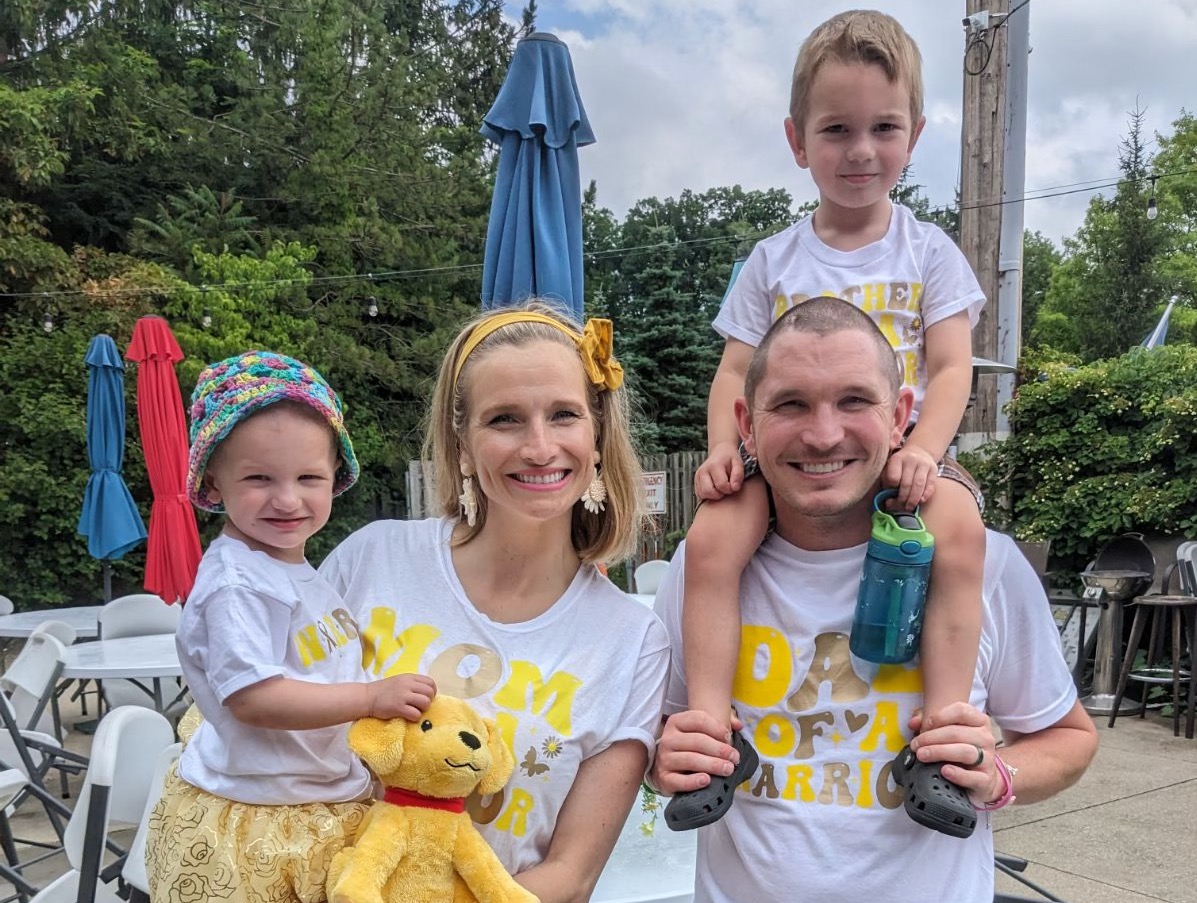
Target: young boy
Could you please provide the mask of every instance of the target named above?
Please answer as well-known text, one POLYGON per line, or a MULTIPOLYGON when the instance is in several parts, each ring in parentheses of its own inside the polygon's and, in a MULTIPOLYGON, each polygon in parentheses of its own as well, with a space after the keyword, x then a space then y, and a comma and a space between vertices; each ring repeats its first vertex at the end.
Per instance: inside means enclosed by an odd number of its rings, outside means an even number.
MULTIPOLYGON (((873 11, 855 11, 839 14, 815 29, 801 47, 794 70, 786 137, 799 167, 809 170, 821 196, 815 214, 757 244, 713 324, 727 341, 710 393, 708 417, 709 456, 696 475, 696 492, 704 501, 687 536, 683 624, 689 704, 722 723, 740 759, 730 776, 713 776, 705 788, 674 797, 666 811, 667 823, 679 830, 717 821, 731 804, 734 788, 754 773, 759 757, 729 721, 733 676, 752 667, 752 661, 738 662, 740 628, 738 601, 740 575, 768 529, 768 494, 762 479, 746 479, 732 404, 743 392, 748 361, 770 324, 788 308, 814 296, 831 295, 851 301, 873 316, 895 349, 915 398, 915 425, 887 465, 883 480, 900 491, 895 506, 909 511, 919 504, 936 544, 921 655, 925 692, 924 731, 936 724, 944 707, 969 700, 980 632, 984 528, 979 515, 980 494, 953 462, 943 460, 968 402, 971 382, 971 331, 985 298, 965 258, 938 227, 916 221, 910 211, 891 202, 889 195, 904 170, 924 126, 920 54, 914 42, 893 18, 873 11)), ((924 824, 944 830, 918 803, 944 794, 938 769, 901 756, 893 775, 907 787, 907 811, 924 824)), ((856 465, 849 441, 828 431, 820 460, 786 462, 830 489, 856 465)), ((965 795, 948 785, 949 822, 976 822, 965 795)))

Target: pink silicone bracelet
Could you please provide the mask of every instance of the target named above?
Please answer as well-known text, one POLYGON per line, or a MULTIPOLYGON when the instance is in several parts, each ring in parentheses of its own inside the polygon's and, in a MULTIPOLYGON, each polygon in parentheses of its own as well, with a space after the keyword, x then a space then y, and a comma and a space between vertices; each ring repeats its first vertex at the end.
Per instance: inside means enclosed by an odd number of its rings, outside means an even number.
POLYGON ((1014 801, 1013 782, 1009 768, 995 752, 994 759, 995 767, 1003 782, 1003 792, 997 799, 982 805, 972 804, 975 810, 981 812, 989 812, 1003 808, 1014 801))

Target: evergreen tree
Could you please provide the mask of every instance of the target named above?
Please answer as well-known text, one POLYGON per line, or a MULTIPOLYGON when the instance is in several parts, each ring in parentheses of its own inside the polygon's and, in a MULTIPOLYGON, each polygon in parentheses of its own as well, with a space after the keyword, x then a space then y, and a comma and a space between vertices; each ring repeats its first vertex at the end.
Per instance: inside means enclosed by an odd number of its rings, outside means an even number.
POLYGON ((1112 198, 1096 197, 1090 203, 1083 225, 1074 237, 1065 240, 1065 259, 1054 270, 1033 330, 1039 341, 1092 360, 1119 355, 1142 340, 1149 333, 1168 294, 1158 264, 1168 244, 1168 234, 1147 217, 1150 159, 1142 137, 1143 111, 1131 113, 1129 132, 1120 144, 1119 163, 1123 176, 1112 198))
MULTIPOLYGON (((619 225, 611 210, 599 206, 597 184, 592 180, 582 195, 582 234, 583 240, 585 309, 588 315, 603 316, 607 308, 607 298, 621 253, 619 249, 619 225)), ((620 353, 618 343, 622 340, 617 336, 616 354, 620 353)))
POLYGON ((706 404, 710 385, 724 342, 710 327, 726 291, 735 258, 747 254, 755 240, 791 224, 791 196, 783 190, 750 191, 734 186, 701 192, 683 191, 678 198, 639 200, 613 234, 609 211, 592 210, 588 219, 587 248, 597 249, 588 258, 587 283, 595 288, 590 302, 597 315, 609 315, 615 323, 618 353, 631 346, 632 364, 625 363, 633 373, 643 365, 646 373, 629 380, 639 399, 644 422, 637 434, 645 451, 693 451, 706 449, 706 404))
POLYGON ((955 242, 959 243, 959 193, 957 192, 956 203, 950 207, 932 208, 929 200, 923 193, 923 186, 912 181, 912 167, 908 165, 903 170, 899 180, 890 193, 891 200, 910 209, 917 219, 939 225, 955 242))
POLYGON ((648 448, 644 451, 689 451, 706 448, 706 404, 709 387, 719 360, 719 347, 711 338, 709 323, 703 312, 707 307, 686 286, 685 274, 679 265, 679 247, 670 225, 651 226, 644 235, 651 244, 625 254, 617 303, 613 304, 613 318, 621 343, 621 358, 643 415, 654 425, 659 449, 648 448))

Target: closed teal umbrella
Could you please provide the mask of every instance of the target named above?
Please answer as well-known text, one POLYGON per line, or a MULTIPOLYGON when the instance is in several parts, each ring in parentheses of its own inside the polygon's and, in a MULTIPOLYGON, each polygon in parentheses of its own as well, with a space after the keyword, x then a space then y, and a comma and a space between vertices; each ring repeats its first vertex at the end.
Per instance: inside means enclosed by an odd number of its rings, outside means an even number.
POLYGON ((490 214, 484 258, 482 307, 490 308, 513 304, 534 296, 557 303, 580 322, 583 316, 583 273, 581 191, 577 148, 595 142, 579 93, 567 46, 552 34, 534 32, 517 45, 507 77, 480 131, 500 147, 499 162, 490 214))
POLYGON ((87 483, 77 531, 87 537, 89 554, 104 561, 104 591, 106 600, 111 598, 111 568, 107 562, 121 558, 146 538, 146 529, 122 474, 125 440, 124 364, 112 338, 101 333, 91 340, 84 360, 88 368, 87 429, 88 456, 92 471, 87 483))

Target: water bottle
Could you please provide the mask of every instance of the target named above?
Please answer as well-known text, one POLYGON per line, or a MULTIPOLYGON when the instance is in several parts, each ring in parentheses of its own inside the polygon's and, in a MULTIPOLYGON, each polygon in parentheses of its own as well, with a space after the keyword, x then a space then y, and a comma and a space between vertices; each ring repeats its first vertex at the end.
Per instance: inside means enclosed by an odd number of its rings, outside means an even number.
POLYGON ((850 636, 850 651, 858 657, 876 663, 891 664, 909 661, 918 652, 934 541, 917 512, 888 512, 882 506, 886 500, 897 495, 896 490, 889 489, 878 492, 873 501, 872 530, 866 554, 850 636))

